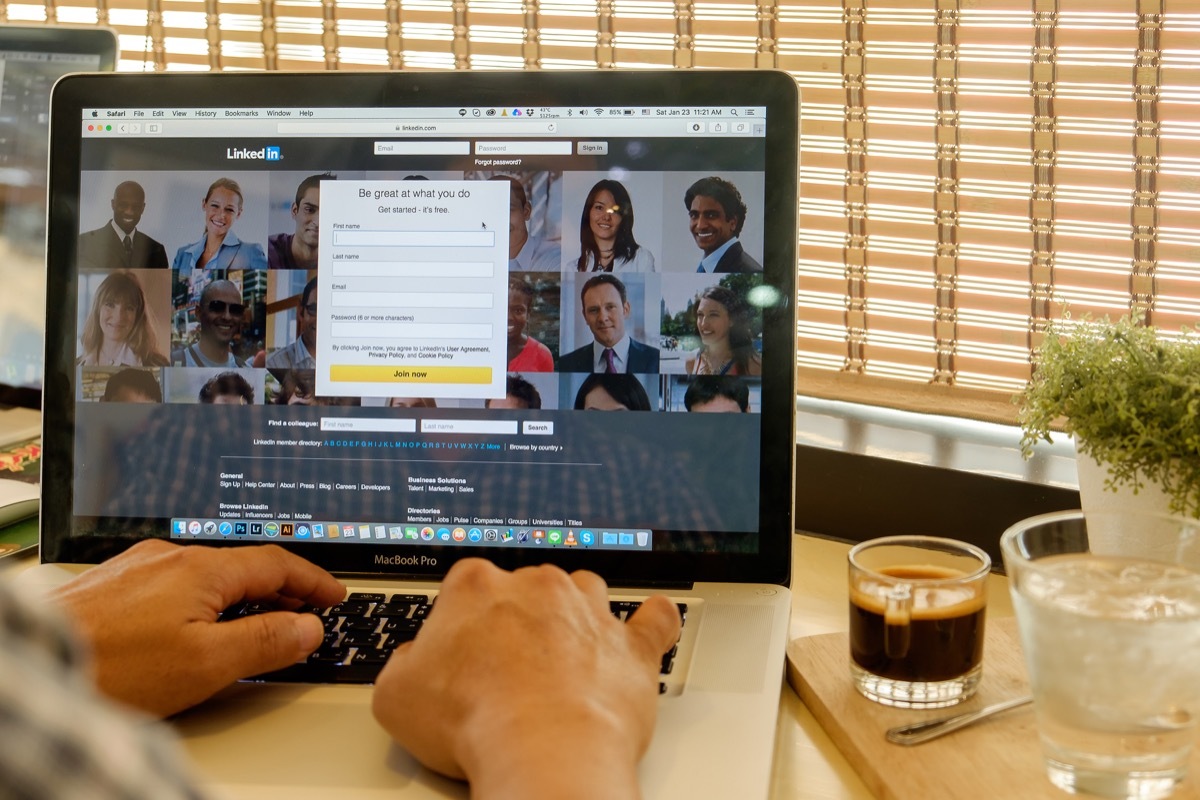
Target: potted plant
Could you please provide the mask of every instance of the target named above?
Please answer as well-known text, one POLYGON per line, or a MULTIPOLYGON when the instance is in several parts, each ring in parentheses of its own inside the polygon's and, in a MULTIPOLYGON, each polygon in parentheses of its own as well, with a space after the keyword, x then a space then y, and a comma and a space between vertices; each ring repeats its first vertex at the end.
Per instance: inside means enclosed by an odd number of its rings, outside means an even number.
POLYGON ((1171 512, 1200 518, 1200 336, 1193 330, 1169 339, 1151 327, 1143 324, 1140 315, 1129 315, 1116 319, 1053 322, 1040 347, 1033 378, 1019 398, 1023 454, 1028 458, 1037 440, 1051 441, 1051 429, 1060 429, 1075 436, 1085 509, 1088 501, 1082 485, 1088 459, 1101 465, 1104 489, 1115 492, 1126 487, 1139 495, 1162 490, 1171 512))

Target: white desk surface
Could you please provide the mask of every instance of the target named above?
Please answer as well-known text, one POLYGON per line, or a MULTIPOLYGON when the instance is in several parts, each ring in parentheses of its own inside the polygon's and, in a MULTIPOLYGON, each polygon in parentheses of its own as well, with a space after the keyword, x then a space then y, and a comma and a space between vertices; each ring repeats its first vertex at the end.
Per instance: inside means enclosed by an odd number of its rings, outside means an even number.
MULTIPOLYGON (((777 726, 771 796, 773 800, 872 800, 872 795, 789 685, 784 683, 777 726)), ((848 599, 846 557, 850 545, 798 533, 793 541, 792 606, 790 632, 791 638, 846 630, 848 599)), ((993 575, 989 582, 989 618, 1012 616, 1006 579, 993 575)), ((0 560, 0 572, 11 573, 37 563, 36 556, 21 555, 0 560)))

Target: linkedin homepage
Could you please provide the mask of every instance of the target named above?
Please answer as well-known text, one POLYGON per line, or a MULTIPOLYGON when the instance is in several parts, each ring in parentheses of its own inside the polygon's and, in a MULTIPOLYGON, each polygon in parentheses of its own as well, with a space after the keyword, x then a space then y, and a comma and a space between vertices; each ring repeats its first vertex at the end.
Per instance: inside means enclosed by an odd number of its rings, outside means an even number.
POLYGON ((610 139, 602 156, 375 156, 369 140, 86 139, 80 184, 76 334, 76 517, 100 520, 160 518, 186 536, 212 528, 224 535, 339 531, 387 528, 389 542, 428 528, 480 531, 553 528, 713 532, 750 532, 758 528, 763 306, 774 300, 763 281, 762 140, 610 139))

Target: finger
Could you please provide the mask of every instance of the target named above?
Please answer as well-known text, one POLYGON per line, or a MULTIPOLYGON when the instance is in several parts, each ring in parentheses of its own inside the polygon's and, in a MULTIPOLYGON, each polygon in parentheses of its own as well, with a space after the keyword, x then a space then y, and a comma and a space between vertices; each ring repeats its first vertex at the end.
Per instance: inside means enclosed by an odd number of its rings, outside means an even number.
POLYGON ((652 659, 657 660, 678 641, 681 629, 681 621, 677 605, 664 596, 657 594, 644 601, 638 609, 627 621, 627 629, 641 642, 652 659))
POLYGON ((243 600, 273 599, 281 595, 323 608, 343 600, 346 591, 344 585, 322 568, 275 545, 264 545, 227 550, 207 549, 204 554, 216 562, 212 566, 222 578, 220 585, 225 606, 243 600))
POLYGON ((587 570, 578 570, 570 573, 570 579, 589 601, 593 605, 599 604, 607 611, 609 607, 608 590, 606 582, 597 574, 587 570))
POLYGON ((277 611, 211 625, 212 662, 228 682, 283 668, 307 657, 321 644, 324 633, 321 621, 316 615, 277 611))

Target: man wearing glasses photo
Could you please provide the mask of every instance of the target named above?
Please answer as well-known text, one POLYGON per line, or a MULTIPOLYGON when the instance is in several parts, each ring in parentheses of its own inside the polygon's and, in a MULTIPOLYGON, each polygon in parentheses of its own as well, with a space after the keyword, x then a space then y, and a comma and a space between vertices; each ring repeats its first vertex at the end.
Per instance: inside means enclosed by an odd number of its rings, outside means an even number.
POLYGON ((299 335, 290 345, 274 351, 266 358, 266 366, 270 369, 304 369, 311 370, 316 368, 315 360, 317 315, 316 290, 317 280, 314 276, 304 287, 297 313, 299 335))
POLYGON ((232 344, 241 332, 245 308, 240 290, 233 282, 226 280, 214 280, 202 290, 196 310, 199 336, 196 342, 172 351, 171 362, 175 366, 198 367, 221 367, 238 368, 245 367, 246 363, 232 353, 232 344))

